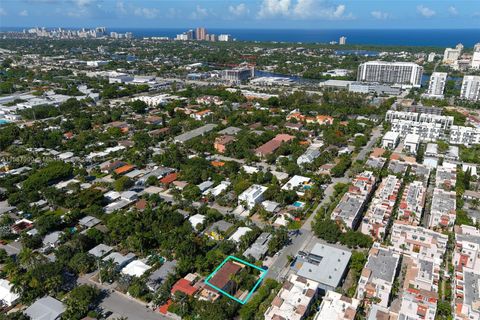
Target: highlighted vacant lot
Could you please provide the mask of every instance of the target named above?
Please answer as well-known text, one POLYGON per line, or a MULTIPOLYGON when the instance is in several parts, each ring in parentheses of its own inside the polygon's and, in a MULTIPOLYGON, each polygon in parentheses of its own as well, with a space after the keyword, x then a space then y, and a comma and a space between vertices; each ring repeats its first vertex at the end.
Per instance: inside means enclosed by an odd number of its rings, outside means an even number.
POLYGON ((206 278, 205 283, 216 290, 220 293, 239 303, 244 304, 249 300, 266 275, 268 271, 261 268, 248 262, 233 256, 229 256, 206 278), (250 286, 247 283, 253 283, 253 287, 245 290, 238 290, 244 285, 250 286), (253 268, 249 271, 245 270, 247 266, 253 268))

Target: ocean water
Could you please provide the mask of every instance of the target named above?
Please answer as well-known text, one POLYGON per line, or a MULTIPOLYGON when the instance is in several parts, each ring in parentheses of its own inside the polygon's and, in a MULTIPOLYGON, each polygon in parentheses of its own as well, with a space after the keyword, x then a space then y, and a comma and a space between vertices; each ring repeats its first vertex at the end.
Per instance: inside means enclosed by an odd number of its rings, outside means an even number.
MULTIPOLYGON (((324 43, 328 43, 331 41, 338 41, 340 36, 347 36, 347 44, 372 45, 389 45, 451 47, 461 42, 465 47, 473 47, 474 44, 480 42, 480 29, 395 29, 389 30, 367 29, 345 29, 311 30, 291 29, 287 30, 269 29, 229 29, 207 28, 207 32, 217 34, 225 33, 230 34, 236 39, 240 41, 257 41, 268 42, 272 41, 281 42, 324 43)), ((187 28, 113 28, 107 28, 107 31, 114 31, 123 33, 129 31, 133 33, 135 37, 165 36, 172 38, 177 34, 184 32, 187 28)), ((0 31, 20 31, 24 28, 13 28, 1 27, 0 31)))
MULTIPOLYGON (((409 30, 405 29, 401 30, 388 30, 356 29, 334 30, 280 30, 258 29, 207 29, 208 32, 216 34, 226 33, 232 35, 235 39, 243 41, 265 41, 315 43, 328 43, 331 41, 338 41, 339 37, 343 36, 347 36, 347 44, 376 45, 392 45, 450 47, 454 46, 459 42, 468 47, 473 47, 474 44, 480 42, 480 29, 462 29, 442 30, 438 29, 430 30, 409 30)), ((128 31, 132 31, 135 36, 139 37, 162 36, 174 37, 176 34, 184 32, 186 29, 112 29, 114 31, 123 32, 128 31)))

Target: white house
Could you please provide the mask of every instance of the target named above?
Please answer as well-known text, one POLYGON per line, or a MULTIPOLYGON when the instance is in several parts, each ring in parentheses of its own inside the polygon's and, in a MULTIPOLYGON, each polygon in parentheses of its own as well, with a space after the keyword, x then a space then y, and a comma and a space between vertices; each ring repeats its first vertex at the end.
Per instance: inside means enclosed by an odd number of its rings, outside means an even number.
POLYGON ((249 232, 253 230, 247 227, 239 227, 235 232, 235 233, 230 236, 228 240, 236 242, 236 243, 240 242, 240 238, 249 232))
POLYGON ((12 286, 9 281, 4 279, 0 279, 0 303, 7 306, 8 307, 10 307, 16 303, 16 302, 20 297, 21 296, 17 294, 12 291, 12 286))
POLYGON ((152 267, 139 260, 135 260, 131 262, 121 270, 121 273, 127 275, 138 277, 140 277, 152 267))
POLYGON ((247 208, 249 209, 253 208, 256 204, 262 202, 263 200, 263 195, 268 188, 263 186, 255 184, 251 186, 241 194, 238 197, 238 204, 242 206, 244 201, 245 203, 247 208))
POLYGON ((416 154, 417 151, 419 147, 420 141, 420 136, 416 134, 407 134, 404 141, 404 150, 410 153, 415 154, 416 154))
POLYGON ((386 149, 395 149, 399 142, 399 139, 400 135, 398 132, 388 131, 384 136, 382 140, 382 147, 386 149))

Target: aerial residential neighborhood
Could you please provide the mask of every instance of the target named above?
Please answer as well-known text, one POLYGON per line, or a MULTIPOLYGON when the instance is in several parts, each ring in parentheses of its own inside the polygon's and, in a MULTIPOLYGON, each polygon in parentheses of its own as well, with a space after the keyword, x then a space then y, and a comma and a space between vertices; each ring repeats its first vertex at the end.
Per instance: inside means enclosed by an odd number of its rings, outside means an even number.
MULTIPOLYGON (((347 33, 324 41, 297 40, 244 39, 241 32, 225 28, 140 29, 41 27, 7 28, 14 9, 26 7, 17 16, 25 18, 36 8, 71 6, 80 13, 93 13, 92 2, 27 2, 0 4, 0 320, 143 319, 388 320, 480 320, 480 31, 472 38, 452 39, 450 46, 364 42, 347 33)), ((258 20, 283 16, 289 24, 314 18, 298 14, 304 4, 314 10, 317 2, 283 1, 260 1, 258 20)), ((161 17, 160 9, 139 8, 139 2, 117 1, 116 13, 152 19, 161 17)), ((231 19, 253 13, 253 4, 238 4, 225 8, 231 19)), ((316 20, 340 15, 355 25, 354 16, 344 15, 345 8, 331 7, 314 16, 316 20)), ((198 5, 190 20, 219 17, 198 5)), ((418 15, 436 17, 436 11, 419 4, 418 15)), ((370 14, 380 23, 393 17, 376 10, 370 14)))

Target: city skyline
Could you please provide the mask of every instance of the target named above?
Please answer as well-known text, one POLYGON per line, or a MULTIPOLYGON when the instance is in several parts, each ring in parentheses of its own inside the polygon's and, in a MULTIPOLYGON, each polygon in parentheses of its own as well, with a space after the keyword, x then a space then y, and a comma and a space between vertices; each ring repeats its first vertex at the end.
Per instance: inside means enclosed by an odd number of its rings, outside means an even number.
POLYGON ((345 0, 341 1, 307 0, 265 0, 243 1, 216 1, 208 0, 196 1, 186 0, 182 1, 124 0, 24 0, 20 1, 4 0, 0 5, 0 27, 31 27, 36 26, 59 27, 91 27, 101 25, 108 27, 145 28, 187 28, 197 25, 201 25, 207 28, 270 29, 353 29, 357 28, 372 29, 446 29, 480 28, 480 6, 474 1, 463 0, 459 1, 390 1, 386 2, 345 0), (409 21, 407 27, 404 21, 409 21))

